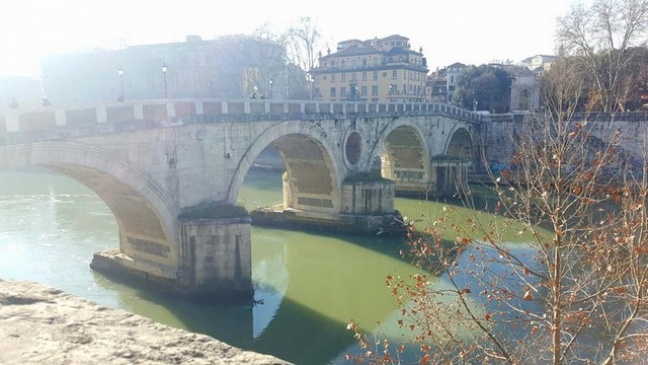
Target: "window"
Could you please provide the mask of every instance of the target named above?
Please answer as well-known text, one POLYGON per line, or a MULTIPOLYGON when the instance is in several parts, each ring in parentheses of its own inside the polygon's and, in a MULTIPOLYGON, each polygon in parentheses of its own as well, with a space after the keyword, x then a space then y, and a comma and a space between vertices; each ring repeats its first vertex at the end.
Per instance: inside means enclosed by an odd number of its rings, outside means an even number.
POLYGON ((373 85, 372 88, 372 96, 378 96, 378 87, 377 85, 373 85))
POLYGON ((450 83, 454 83, 454 76, 453 74, 450 78, 450 83))
POLYGON ((367 86, 361 86, 361 94, 362 96, 366 96, 367 94, 367 86))
POLYGON ((362 60, 362 65, 365 66, 367 65, 367 60, 368 59, 364 58, 362 60))
POLYGON ((362 74, 362 80, 365 81, 367 80, 367 74, 368 73, 364 72, 362 74))
POLYGON ((354 71, 352 74, 352 80, 355 81, 356 79, 356 74, 354 71))
POLYGON ((397 70, 393 70, 392 73, 392 79, 396 79, 397 77, 398 70, 397 72, 397 70))
POLYGON ((347 96, 347 91, 345 86, 342 86, 340 89, 340 98, 346 98, 347 96))
POLYGON ((335 61, 336 60, 331 60, 331 67, 335 67, 335 63, 336 65, 335 61))
POLYGON ((402 86, 402 93, 405 94, 407 93, 407 87, 404 83, 402 86))
POLYGON ((377 80, 378 78, 378 71, 373 71, 373 80, 377 80))
POLYGON ((336 97, 336 89, 335 87, 331 87, 330 90, 330 98, 332 99, 336 97))
POLYGON ((344 74, 341 74, 341 81, 346 81, 346 74, 342 73, 344 74))
POLYGON ((336 76, 337 75, 333 74, 331 76, 331 81, 334 82, 336 81, 336 76))

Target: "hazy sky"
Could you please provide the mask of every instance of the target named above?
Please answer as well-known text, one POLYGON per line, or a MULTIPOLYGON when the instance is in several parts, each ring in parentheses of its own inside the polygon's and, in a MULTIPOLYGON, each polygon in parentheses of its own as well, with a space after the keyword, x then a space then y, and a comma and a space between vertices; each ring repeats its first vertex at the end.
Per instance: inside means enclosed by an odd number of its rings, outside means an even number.
POLYGON ((572 0, 409 0, 402 1, 366 0, 175 0, 0 0, 0 76, 15 74, 29 75, 38 73, 39 57, 44 54, 90 50, 95 48, 116 49, 128 45, 184 41, 186 35, 193 34, 208 39, 221 35, 236 34, 250 34, 264 23, 269 23, 276 34, 284 30, 304 15, 316 20, 325 41, 334 51, 338 41, 355 38, 366 39, 397 34, 409 37, 412 46, 416 49, 422 47, 431 70, 457 62, 476 64, 508 59, 516 61, 537 54, 553 54, 556 17, 565 14, 572 0))

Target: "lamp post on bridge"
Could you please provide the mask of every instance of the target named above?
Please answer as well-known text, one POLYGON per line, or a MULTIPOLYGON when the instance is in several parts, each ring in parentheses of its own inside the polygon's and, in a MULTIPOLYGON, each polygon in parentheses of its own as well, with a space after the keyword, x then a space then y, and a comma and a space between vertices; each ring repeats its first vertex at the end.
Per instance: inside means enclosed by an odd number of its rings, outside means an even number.
POLYGON ((118 101, 124 101, 125 99, 124 91, 123 80, 124 71, 122 67, 120 66, 117 71, 120 81, 120 94, 118 98, 118 101))
POLYGON ((269 81, 269 93, 268 97, 269 99, 273 99, 273 84, 274 82, 272 78, 270 78, 269 81))
POLYGON ((162 74, 163 72, 164 84, 164 97, 167 98, 168 98, 167 85, 167 66, 165 62, 164 62, 161 68, 162 74))

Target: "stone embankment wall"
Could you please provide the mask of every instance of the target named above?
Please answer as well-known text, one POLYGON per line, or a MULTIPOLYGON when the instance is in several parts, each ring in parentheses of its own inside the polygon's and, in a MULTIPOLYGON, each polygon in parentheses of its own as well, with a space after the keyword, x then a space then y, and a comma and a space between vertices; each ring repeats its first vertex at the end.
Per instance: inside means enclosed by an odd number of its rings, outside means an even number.
MULTIPOLYGON (((498 120, 487 119, 483 121, 478 132, 480 136, 481 150, 478 155, 484 157, 487 163, 499 163, 509 165, 515 151, 513 146, 512 139, 522 128, 524 124, 524 120, 523 116, 515 117, 498 120)), ((476 165, 482 166, 485 161, 481 161, 476 165)))
POLYGON ((235 364, 280 365, 289 363, 270 356, 245 351, 228 345, 208 336, 189 332, 160 324, 146 318, 124 311, 110 309, 39 284, 27 282, 9 282, 0 280, 0 364, 47 364, 51 365, 66 364, 235 364))
MULTIPOLYGON (((641 160, 648 149, 648 113, 619 113, 614 115, 607 113, 600 113, 584 116, 576 116, 573 124, 586 122, 584 127, 590 135, 605 141, 617 140, 620 147, 636 158, 641 160)), ((500 115, 484 117, 479 127, 480 142, 483 153, 488 163, 498 163, 506 165, 510 165, 515 149, 514 141, 518 141, 521 134, 528 132, 529 121, 525 119, 530 116, 520 115, 500 115)))

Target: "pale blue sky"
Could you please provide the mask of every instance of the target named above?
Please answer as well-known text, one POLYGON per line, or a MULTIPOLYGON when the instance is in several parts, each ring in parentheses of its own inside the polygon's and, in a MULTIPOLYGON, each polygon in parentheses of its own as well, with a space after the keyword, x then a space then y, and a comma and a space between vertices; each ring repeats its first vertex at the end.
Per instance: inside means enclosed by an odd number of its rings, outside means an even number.
POLYGON ((76 0, 0 0, 0 77, 12 74, 33 74, 37 72, 38 59, 42 54, 88 50, 95 48, 114 49, 127 45, 181 41, 189 34, 199 35, 206 39, 229 34, 250 34, 267 21, 278 34, 304 15, 315 19, 324 37, 333 51, 338 41, 352 38, 367 39, 397 34, 407 36, 415 49, 422 47, 431 70, 456 62, 475 64, 508 59, 516 61, 537 54, 552 54, 554 50, 555 19, 566 12, 572 0, 454 0, 450 1, 422 0, 391 2, 372 0, 328 0, 324 1, 294 0, 76 0))

